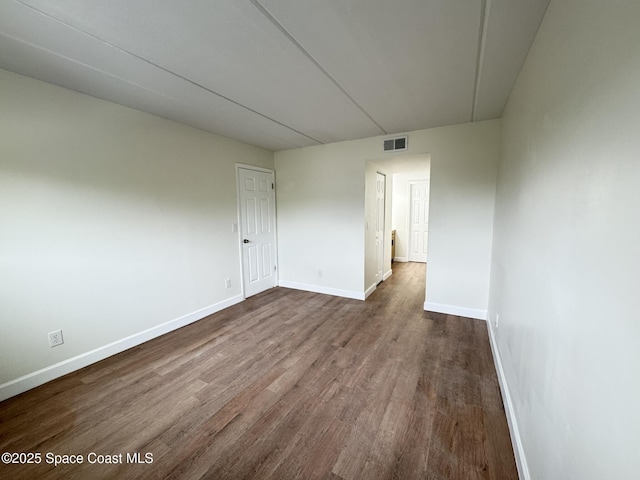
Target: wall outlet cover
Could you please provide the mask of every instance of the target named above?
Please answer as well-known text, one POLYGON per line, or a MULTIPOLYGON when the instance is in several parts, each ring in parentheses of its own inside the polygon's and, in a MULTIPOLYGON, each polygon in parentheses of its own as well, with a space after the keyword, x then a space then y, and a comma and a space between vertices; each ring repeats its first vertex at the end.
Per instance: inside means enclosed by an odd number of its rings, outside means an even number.
POLYGON ((49 345, 50 347, 54 347, 63 344, 64 342, 61 330, 57 330, 55 331, 49 332, 48 337, 49 341, 49 345))

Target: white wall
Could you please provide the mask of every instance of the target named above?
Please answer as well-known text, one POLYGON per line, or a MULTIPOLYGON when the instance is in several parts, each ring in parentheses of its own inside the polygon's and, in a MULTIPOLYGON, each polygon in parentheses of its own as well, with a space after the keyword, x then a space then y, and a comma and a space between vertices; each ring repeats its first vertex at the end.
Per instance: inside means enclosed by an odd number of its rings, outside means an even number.
POLYGON ((505 111, 497 195, 490 314, 493 332, 530 476, 524 478, 551 480, 631 479, 639 477, 640 391, 640 298, 638 292, 640 265, 640 159, 640 1, 624 0, 608 2, 553 0, 505 111), (492 325, 496 314, 501 315, 497 329, 492 325))
POLYGON ((307 148, 275 152, 277 187, 279 270, 280 285, 330 293, 356 298, 364 294, 364 185, 364 161, 357 160, 359 148, 356 141, 326 145, 319 149, 307 148))
POLYGON ((230 227, 236 222, 235 161, 273 168, 273 153, 32 79, 0 70, 0 318, 3 345, 0 349, 0 395, 16 393, 15 380, 150 329, 157 334, 159 325, 195 313, 184 320, 241 299, 238 237, 230 227), (49 348, 47 332, 62 328, 65 345, 49 348), (231 278, 232 288, 225 289, 224 278, 231 278))
POLYGON ((499 156, 500 120, 496 120, 423 131, 422 135, 412 138, 412 147, 421 153, 431 153, 430 184, 429 243, 427 278, 426 309, 476 318, 485 318, 488 304, 489 278, 493 229, 493 215, 495 195, 496 170, 499 156))
MULTIPOLYGON (((275 163, 278 180, 278 219, 280 275, 281 284, 355 296, 363 296, 365 281, 364 241, 365 235, 365 173, 367 159, 374 162, 383 157, 381 137, 275 152, 275 163)), ((418 131, 409 133, 409 154, 431 154, 431 185, 430 242, 427 301, 427 309, 484 318, 487 309, 496 171, 499 152, 500 121, 496 120, 418 131)))
POLYGON ((396 234, 395 257, 396 261, 408 262, 409 250, 409 240, 410 232, 409 228, 410 214, 410 182, 417 181, 429 181, 429 177, 430 161, 427 156, 423 166, 420 169, 396 173, 393 174, 392 221, 392 228, 396 230, 396 234))

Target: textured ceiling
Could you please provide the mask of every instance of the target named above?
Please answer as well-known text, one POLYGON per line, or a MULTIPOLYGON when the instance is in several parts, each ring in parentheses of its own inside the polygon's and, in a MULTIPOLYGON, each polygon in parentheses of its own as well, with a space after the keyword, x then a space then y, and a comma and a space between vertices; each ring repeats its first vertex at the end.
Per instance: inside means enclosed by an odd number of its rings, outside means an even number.
POLYGON ((0 67, 265 148, 277 150, 408 131, 499 117, 550 0, 192 0, 188 2, 165 0, 0 0, 0 67))

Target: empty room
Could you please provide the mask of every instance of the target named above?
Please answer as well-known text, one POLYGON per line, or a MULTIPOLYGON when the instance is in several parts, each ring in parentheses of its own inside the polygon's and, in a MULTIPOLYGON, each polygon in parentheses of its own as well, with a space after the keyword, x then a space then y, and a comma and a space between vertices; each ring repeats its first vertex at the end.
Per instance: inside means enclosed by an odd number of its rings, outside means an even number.
POLYGON ((640 295, 640 3, 634 0, 343 0, 221 0, 188 2, 65 0, 1 0, 0 17, 0 479, 410 479, 577 480, 632 479, 640 477, 640 295))

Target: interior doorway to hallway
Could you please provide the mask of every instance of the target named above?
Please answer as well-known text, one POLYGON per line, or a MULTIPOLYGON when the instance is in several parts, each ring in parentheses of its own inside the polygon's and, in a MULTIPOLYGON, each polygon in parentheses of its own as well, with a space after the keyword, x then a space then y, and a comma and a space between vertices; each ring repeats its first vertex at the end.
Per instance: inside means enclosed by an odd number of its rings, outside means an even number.
MULTIPOLYGON (((385 208, 383 281, 392 275, 391 262, 417 262, 426 263, 429 233, 428 225, 429 215, 430 177, 431 159, 429 153, 419 155, 401 155, 367 162, 367 185, 372 184, 368 188, 373 191, 375 173, 386 175, 386 199, 385 208), (391 243, 392 231, 394 231, 394 256, 391 255, 392 247, 391 243)), ((380 270, 373 240, 367 240, 365 247, 365 255, 370 250, 365 266, 365 281, 366 295, 371 293, 379 281, 380 270)), ((372 191, 367 197, 372 212, 367 213, 367 232, 369 232, 370 224, 375 218, 373 203, 374 196, 372 191)))
POLYGON ((422 262, 427 262, 428 238, 431 158, 428 154, 415 156, 397 157, 388 160, 384 165, 391 171, 391 181, 392 185, 390 198, 391 206, 390 228, 395 231, 395 251, 394 262, 407 262, 411 261, 422 262))

